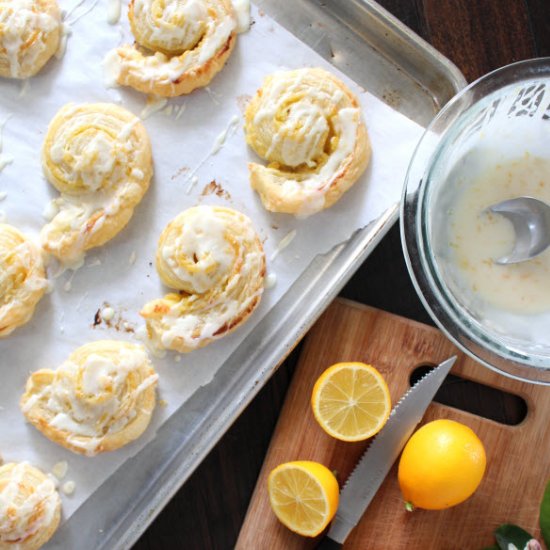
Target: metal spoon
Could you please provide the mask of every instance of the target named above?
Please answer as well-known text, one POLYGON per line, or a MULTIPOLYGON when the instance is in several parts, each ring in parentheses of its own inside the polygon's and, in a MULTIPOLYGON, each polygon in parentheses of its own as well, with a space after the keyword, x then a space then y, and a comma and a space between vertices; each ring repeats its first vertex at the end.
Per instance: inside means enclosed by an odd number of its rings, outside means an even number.
POLYGON ((502 265, 512 264, 529 260, 545 251, 550 244, 550 206, 540 200, 530 197, 519 197, 514 199, 504 201, 488 207, 487 210, 493 213, 499 214, 510 220, 513 225, 516 237, 514 247, 510 254, 496 259, 495 263, 502 265))

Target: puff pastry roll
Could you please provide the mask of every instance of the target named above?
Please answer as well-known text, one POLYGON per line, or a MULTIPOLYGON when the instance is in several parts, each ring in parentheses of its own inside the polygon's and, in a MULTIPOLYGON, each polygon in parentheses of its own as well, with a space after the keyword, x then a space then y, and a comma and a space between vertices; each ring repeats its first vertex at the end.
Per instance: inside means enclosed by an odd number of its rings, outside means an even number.
POLYGON ((66 263, 78 262, 87 250, 101 245, 112 238, 124 228, 132 216, 135 207, 141 200, 148 188, 152 174, 152 159, 149 138, 138 117, 118 106, 106 103, 80 105, 70 104, 62 108, 50 123, 42 149, 42 164, 47 179, 62 195, 51 202, 49 216, 52 220, 42 229, 42 240, 44 249, 66 263))
POLYGON ((364 171, 369 163, 371 151, 367 131, 362 120, 358 100, 340 80, 322 68, 304 69, 278 72, 267 77, 247 108, 245 114, 245 131, 247 143, 257 154, 268 162, 267 166, 255 163, 249 163, 250 183, 259 194, 265 208, 271 211, 307 216, 333 205, 355 182, 364 171))
POLYGON ((0 224, 0 338, 8 336, 13 330, 29 321, 33 314, 36 306, 48 287, 41 253, 40 249, 36 246, 14 227, 7 224, 0 224))
POLYGON ((156 401, 156 386, 158 377, 143 346, 119 341, 98 341, 78 347, 56 371, 45 369, 34 372, 28 379, 25 392, 21 399, 21 408, 28 421, 51 440, 77 453, 92 456, 102 452, 115 450, 138 438, 148 426, 156 401))
POLYGON ((164 284, 178 291, 146 304, 141 312, 146 321, 148 336, 157 348, 188 352, 201 347, 231 332, 244 322, 260 302, 265 274, 265 258, 262 246, 249 218, 233 209, 211 206, 197 206, 184 211, 168 224, 160 236, 156 258, 156 268, 164 284))
POLYGON ((0 550, 37 550, 50 539, 59 525, 61 502, 52 480, 45 475, 39 470, 24 462, 22 463, 8 463, 0 466, 0 550))
POLYGON ((30 77, 37 74, 58 49, 61 33, 61 14, 56 0, 0 0, 0 76, 22 79, 30 77))
POLYGON ((226 0, 131 0, 129 6, 129 21, 137 44, 123 46, 109 53, 105 61, 106 72, 109 80, 125 86, 129 86, 139 91, 167 97, 171 97, 189 93, 199 87, 206 86, 223 67, 235 45, 237 28, 237 22, 231 2, 226 0))

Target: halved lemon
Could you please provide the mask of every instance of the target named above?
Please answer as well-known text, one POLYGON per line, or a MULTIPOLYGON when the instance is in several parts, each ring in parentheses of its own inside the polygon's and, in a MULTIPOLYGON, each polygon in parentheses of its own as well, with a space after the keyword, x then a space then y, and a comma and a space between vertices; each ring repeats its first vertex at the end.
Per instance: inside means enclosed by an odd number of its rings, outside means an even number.
POLYGON ((289 529, 303 536, 315 537, 323 531, 330 522, 337 510, 339 498, 339 490, 338 483, 333 473, 322 464, 312 461, 296 461, 281 464, 271 471, 268 480, 268 489, 271 506, 278 519, 289 529))
POLYGON ((360 441, 373 436, 380 431, 386 422, 391 411, 391 400, 387 384, 381 374, 373 366, 358 362, 347 362, 336 364, 326 369, 316 382, 312 392, 311 403, 315 418, 325 432, 339 440, 348 441, 360 441))

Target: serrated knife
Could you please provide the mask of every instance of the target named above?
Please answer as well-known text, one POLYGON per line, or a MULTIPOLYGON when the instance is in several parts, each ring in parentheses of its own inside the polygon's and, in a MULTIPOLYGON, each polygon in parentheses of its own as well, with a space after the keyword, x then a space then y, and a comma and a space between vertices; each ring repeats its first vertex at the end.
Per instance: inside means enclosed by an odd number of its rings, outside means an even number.
POLYGON ((455 356, 437 366, 410 388, 393 409, 387 422, 358 462, 341 491, 338 509, 329 531, 319 544, 318 550, 331 550, 340 548, 369 505, 405 444, 422 418, 427 408, 456 360, 455 356))

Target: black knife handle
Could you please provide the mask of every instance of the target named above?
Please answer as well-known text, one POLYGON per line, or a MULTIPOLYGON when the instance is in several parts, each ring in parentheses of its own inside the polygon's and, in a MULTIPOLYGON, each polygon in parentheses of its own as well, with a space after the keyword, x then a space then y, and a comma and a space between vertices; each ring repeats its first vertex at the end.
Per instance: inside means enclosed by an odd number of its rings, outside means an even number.
POLYGON ((342 544, 339 543, 335 541, 327 536, 325 536, 320 542, 319 544, 316 548, 316 550, 338 550, 342 548, 342 544))

